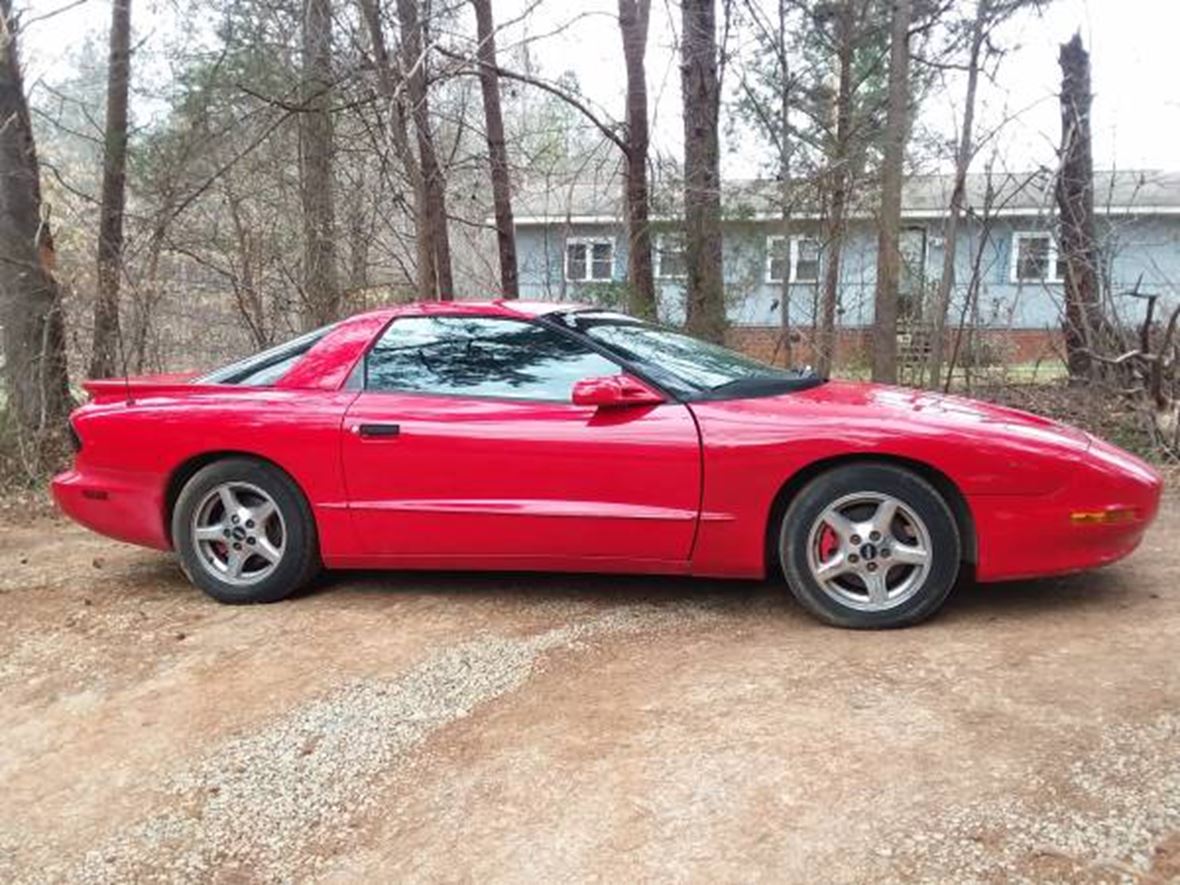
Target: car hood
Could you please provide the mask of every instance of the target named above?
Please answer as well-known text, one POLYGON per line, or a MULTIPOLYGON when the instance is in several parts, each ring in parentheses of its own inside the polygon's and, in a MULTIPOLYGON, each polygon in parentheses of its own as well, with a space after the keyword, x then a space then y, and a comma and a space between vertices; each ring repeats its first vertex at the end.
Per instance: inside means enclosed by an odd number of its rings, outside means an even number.
POLYGON ((1033 447, 1065 454, 1086 452, 1092 439, 1083 431, 1027 412, 961 397, 869 383, 833 381, 812 388, 787 394, 728 401, 724 404, 727 412, 751 430, 757 424, 769 435, 794 435, 791 431, 804 416, 812 426, 820 425, 853 436, 871 427, 875 436, 884 435, 904 437, 954 436, 963 441, 985 438, 993 442, 1007 441, 1021 448, 1033 447))
POLYGON ((930 466, 953 480, 965 494, 1046 494, 1063 485, 1086 455, 1092 439, 1081 431, 1032 414, 958 397, 864 383, 830 382, 814 388, 789 394, 689 404, 697 419, 703 445, 712 457, 727 458, 740 448, 753 469, 775 471, 784 465, 799 467, 836 456, 875 455, 907 459, 930 466))
POLYGON ((933 425, 970 432, 1011 434, 1052 441, 1071 449, 1086 450, 1090 443, 1090 435, 1073 427, 1021 410, 957 396, 869 383, 831 382, 797 395, 814 403, 824 403, 838 411, 873 415, 919 425, 933 425))

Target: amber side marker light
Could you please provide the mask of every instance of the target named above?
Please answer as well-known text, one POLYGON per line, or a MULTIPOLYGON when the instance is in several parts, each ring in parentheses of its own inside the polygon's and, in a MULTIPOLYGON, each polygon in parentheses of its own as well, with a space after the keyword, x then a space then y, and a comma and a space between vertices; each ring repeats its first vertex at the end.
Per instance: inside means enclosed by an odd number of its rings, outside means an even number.
POLYGON ((1139 513, 1137 508, 1127 507, 1117 507, 1104 510, 1094 511, 1077 511, 1070 514, 1070 520, 1073 525, 1114 525, 1131 523, 1139 520, 1139 513))

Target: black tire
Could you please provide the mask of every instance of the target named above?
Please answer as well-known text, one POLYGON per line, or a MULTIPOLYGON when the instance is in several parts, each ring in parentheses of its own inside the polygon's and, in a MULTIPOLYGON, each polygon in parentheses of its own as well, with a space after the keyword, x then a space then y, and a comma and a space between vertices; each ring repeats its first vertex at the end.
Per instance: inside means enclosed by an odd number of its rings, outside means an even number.
MULTIPOLYGON (((209 464, 197 471, 185 484, 174 506, 171 521, 173 545, 183 570, 193 583, 219 602, 230 604, 270 603, 284 599, 309 583, 321 568, 315 523, 309 506, 301 491, 286 473, 268 463, 244 457, 232 457, 209 464), (248 584, 234 583, 217 576, 211 559, 203 560, 202 553, 194 539, 194 515, 213 492, 226 484, 239 484, 260 490, 270 497, 280 517, 283 542, 281 554, 268 572, 248 584)), ((256 559, 264 568, 268 565, 256 559)))
POLYGON ((836 468, 811 480, 792 500, 782 519, 779 534, 779 554, 786 580, 794 596, 808 611, 827 624, 851 629, 882 629, 913 625, 931 616, 942 606, 955 583, 961 567, 961 539, 955 519, 946 501, 930 483, 907 469, 885 464, 868 462, 836 468), (884 542, 871 545, 854 533, 845 538, 829 528, 821 516, 844 501, 855 515, 857 506, 870 507, 878 495, 901 503, 901 523, 890 521, 905 538, 887 536, 884 542), (816 532, 830 532, 830 543, 836 546, 830 557, 858 561, 845 574, 824 584, 812 573, 812 559, 825 567, 829 561, 819 552, 808 553, 816 532), (916 532, 923 530, 928 537, 929 549, 923 566, 899 563, 895 557, 913 540, 915 549, 924 547, 916 532), (884 584, 881 598, 875 603, 869 599, 869 584, 877 575, 884 584), (890 579, 898 586, 896 601, 887 600, 890 579), (869 503, 857 504, 862 494, 869 503), (873 574, 863 573, 873 563, 873 574), (858 594, 864 586, 864 602, 858 594))

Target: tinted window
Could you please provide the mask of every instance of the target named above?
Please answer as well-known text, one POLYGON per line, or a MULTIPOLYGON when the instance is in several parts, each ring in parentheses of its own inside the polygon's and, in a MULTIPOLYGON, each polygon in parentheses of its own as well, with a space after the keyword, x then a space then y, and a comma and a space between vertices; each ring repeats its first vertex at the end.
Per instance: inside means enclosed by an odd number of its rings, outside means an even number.
POLYGON ((590 310, 573 312, 557 317, 560 321, 583 334, 672 393, 691 399, 720 399, 747 396, 769 396, 808 388, 823 382, 812 373, 774 367, 718 345, 702 341, 674 330, 639 321, 624 315, 590 310))
POLYGON ((626 360, 654 367, 679 379, 681 388, 690 391, 713 390, 739 380, 782 377, 793 374, 718 345, 702 341, 673 330, 637 321, 621 315, 586 312, 570 315, 577 328, 626 360))
POLYGON ((194 383, 234 384, 248 386, 271 386, 281 378, 320 340, 334 327, 327 326, 308 333, 298 338, 216 370, 198 379, 194 383))
POLYGON ((366 388, 371 390, 404 391, 570 402, 573 385, 584 378, 618 374, 619 366, 571 338, 538 325, 513 320, 477 317, 405 317, 394 321, 366 357, 366 388))

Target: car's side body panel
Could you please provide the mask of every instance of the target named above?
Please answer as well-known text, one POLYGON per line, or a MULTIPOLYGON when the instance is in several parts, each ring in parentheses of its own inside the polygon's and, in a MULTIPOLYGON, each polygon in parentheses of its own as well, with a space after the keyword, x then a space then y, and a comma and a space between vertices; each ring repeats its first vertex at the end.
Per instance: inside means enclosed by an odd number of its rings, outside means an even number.
POLYGON ((347 512, 340 457, 340 429, 345 411, 356 392, 204 387, 191 387, 182 395, 151 394, 128 403, 118 401, 92 405, 80 411, 73 420, 84 445, 72 470, 55 482, 55 494, 63 509, 76 519, 116 538, 162 549, 170 547, 166 514, 166 494, 170 477, 192 459, 223 452, 258 456, 276 464, 296 480, 311 504, 324 549, 351 548, 355 543, 347 512))
POLYGON ((570 404, 387 393, 363 393, 350 407, 342 446, 348 494, 363 553, 411 563, 430 557, 496 558, 544 555, 563 562, 584 558, 686 563, 692 546, 700 499, 700 454, 696 425, 686 406, 678 404, 608 410, 570 404), (390 429, 391 435, 366 436, 360 431, 371 424, 390 429))

